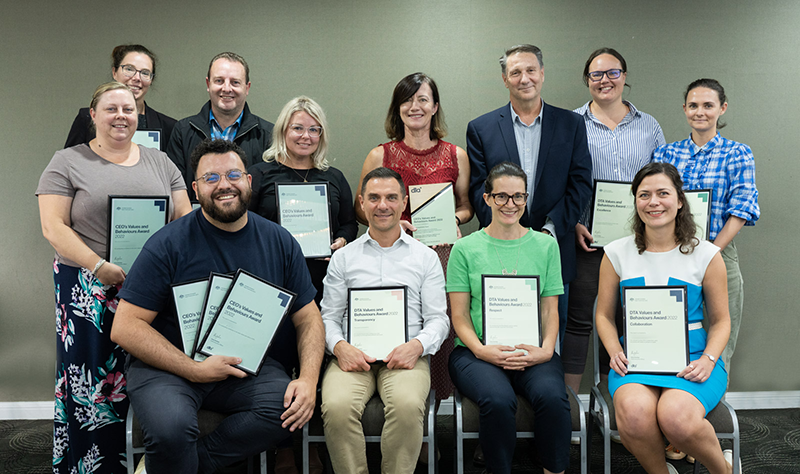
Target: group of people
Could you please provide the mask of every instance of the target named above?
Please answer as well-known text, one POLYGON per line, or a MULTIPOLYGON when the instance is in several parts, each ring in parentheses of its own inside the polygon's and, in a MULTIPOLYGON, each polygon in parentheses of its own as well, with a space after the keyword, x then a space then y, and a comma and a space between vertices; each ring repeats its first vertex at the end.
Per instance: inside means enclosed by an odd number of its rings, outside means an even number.
POLYGON ((79 110, 66 144, 45 169, 37 189, 43 233, 56 250, 54 266, 58 344, 53 472, 118 472, 125 460, 124 423, 130 402, 144 431, 146 472, 211 472, 268 448, 279 447, 279 459, 293 464, 290 435, 310 420, 321 384, 321 412, 332 464, 337 472, 367 473, 366 454, 360 419, 368 400, 377 392, 386 406, 382 445, 382 472, 413 472, 420 452, 425 404, 431 386, 441 401, 455 388, 480 406, 480 459, 491 473, 510 473, 514 447, 517 393, 530 401, 537 420, 535 438, 544 472, 563 473, 568 467, 571 428, 566 384, 577 392, 584 369, 595 304, 621 439, 649 473, 668 473, 662 435, 672 443, 666 453, 690 453, 714 473, 730 473, 731 466, 704 417, 723 396, 741 316, 742 281, 733 239, 743 225, 753 225, 759 216, 752 151, 745 145, 722 138, 717 131, 728 104, 723 87, 713 79, 696 80, 685 91, 684 110, 692 132, 689 139, 667 145, 658 122, 623 99, 628 66, 619 52, 605 47, 590 54, 582 75, 592 99, 573 112, 546 104, 540 97, 545 75, 541 49, 529 44, 509 48, 500 59, 502 79, 510 95, 509 103, 468 123, 466 150, 444 141, 447 131, 436 81, 420 72, 406 76, 395 87, 384 126, 390 141, 371 150, 364 161, 355 199, 343 173, 330 165, 328 124, 323 109, 311 98, 300 96, 286 103, 274 125, 250 112, 246 99, 250 88, 249 67, 241 56, 226 51, 211 59, 206 79, 209 100, 196 115, 176 121, 148 107, 144 99, 155 77, 156 56, 142 45, 123 45, 113 49, 112 82, 98 86, 88 109, 79 110), (171 285, 243 269, 296 294, 289 323, 281 328, 258 376, 247 376, 234 357, 212 356, 199 363, 184 355, 171 298, 171 285), (620 287, 632 285, 658 285, 677 280, 689 286, 691 362, 677 377, 629 374, 618 331, 620 287), (539 275, 542 345, 484 345, 481 275, 539 275), (379 361, 348 343, 345 328, 348 288, 406 286, 409 339, 379 361), (128 273, 105 259, 109 194, 170 195, 170 223, 149 240, 128 273), (330 192, 331 258, 305 258, 297 241, 278 222, 276 183, 326 181, 330 192), (456 226, 478 217, 481 229, 452 244, 427 247, 415 239, 407 200, 410 185, 452 183, 456 226), (588 223, 593 180, 632 181, 633 235, 596 250, 588 223), (683 189, 713 189, 709 242, 697 236, 683 189), (198 440, 197 412, 201 407, 230 414, 211 435, 198 440), (161 151, 133 143, 136 129, 159 129, 161 151), (359 221, 369 229, 356 239, 359 221))

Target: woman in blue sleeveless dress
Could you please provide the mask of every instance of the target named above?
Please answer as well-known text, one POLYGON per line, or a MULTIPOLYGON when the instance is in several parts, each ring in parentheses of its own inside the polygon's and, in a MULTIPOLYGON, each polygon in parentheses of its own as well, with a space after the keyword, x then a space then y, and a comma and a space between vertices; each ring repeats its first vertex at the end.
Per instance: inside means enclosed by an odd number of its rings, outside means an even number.
POLYGON ((704 418, 719 402, 726 389, 727 373, 720 357, 730 334, 730 319, 727 306, 727 283, 725 266, 717 246, 695 238, 695 224, 683 192, 680 174, 673 165, 652 162, 637 173, 631 187, 636 207, 633 225, 634 235, 613 242, 605 247, 605 255, 601 266, 597 310, 597 331, 610 357, 609 390, 613 397, 617 424, 622 442, 649 474, 664 474, 677 472, 664 458, 664 436, 678 449, 695 457, 713 474, 728 474, 732 472, 730 452, 722 453, 713 426, 704 418), (687 289, 690 363, 676 375, 628 374, 628 362, 615 323, 614 312, 622 286, 685 285, 687 289), (708 333, 702 327, 704 304, 708 314, 708 333))

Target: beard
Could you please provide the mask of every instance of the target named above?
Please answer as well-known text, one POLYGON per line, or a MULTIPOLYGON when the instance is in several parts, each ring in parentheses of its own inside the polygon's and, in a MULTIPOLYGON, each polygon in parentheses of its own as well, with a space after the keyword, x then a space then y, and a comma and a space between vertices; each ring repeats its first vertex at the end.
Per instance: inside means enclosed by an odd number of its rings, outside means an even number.
POLYGON ((241 218, 247 211, 251 196, 250 186, 243 192, 233 186, 225 189, 217 189, 209 196, 197 194, 198 200, 203 210, 208 216, 217 221, 225 224, 234 222, 241 218), (231 201, 220 206, 214 198, 224 194, 234 194, 235 196, 231 201))

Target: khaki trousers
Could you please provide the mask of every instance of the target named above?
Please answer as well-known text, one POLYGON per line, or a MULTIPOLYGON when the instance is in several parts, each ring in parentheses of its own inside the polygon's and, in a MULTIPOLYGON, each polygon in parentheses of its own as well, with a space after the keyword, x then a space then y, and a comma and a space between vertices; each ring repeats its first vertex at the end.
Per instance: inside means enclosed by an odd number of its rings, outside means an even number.
POLYGON ((326 443, 334 471, 338 473, 357 474, 368 474, 365 438, 360 420, 366 405, 377 390, 385 406, 385 423, 381 436, 382 474, 410 474, 414 472, 422 442, 425 406, 430 387, 430 371, 427 358, 420 358, 413 369, 407 370, 401 369, 389 370, 383 362, 374 364, 369 372, 344 372, 340 368, 335 357, 328 366, 322 381, 322 413, 326 443))

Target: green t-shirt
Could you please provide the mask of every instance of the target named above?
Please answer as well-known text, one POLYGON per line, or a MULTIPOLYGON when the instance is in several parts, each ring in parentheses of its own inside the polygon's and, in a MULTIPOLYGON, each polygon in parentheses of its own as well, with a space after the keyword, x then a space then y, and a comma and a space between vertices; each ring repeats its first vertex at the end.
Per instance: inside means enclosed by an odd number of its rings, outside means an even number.
MULTIPOLYGON (((521 239, 511 240, 500 240, 489 236, 483 229, 456 241, 451 251, 448 264, 446 288, 447 292, 470 292, 470 313, 474 329, 479 339, 482 339, 482 275, 502 275, 502 268, 512 272, 516 263, 517 275, 539 275, 540 297, 563 295, 559 247, 555 239, 540 232, 529 230, 521 239)), ((454 344, 465 346, 457 337, 454 344)))

